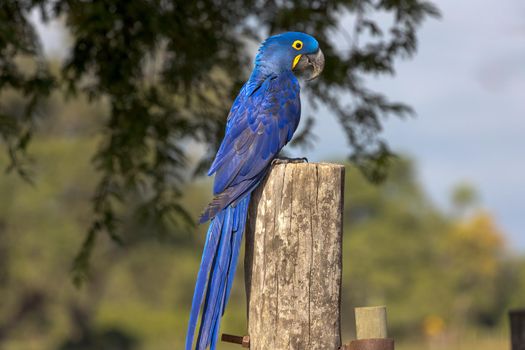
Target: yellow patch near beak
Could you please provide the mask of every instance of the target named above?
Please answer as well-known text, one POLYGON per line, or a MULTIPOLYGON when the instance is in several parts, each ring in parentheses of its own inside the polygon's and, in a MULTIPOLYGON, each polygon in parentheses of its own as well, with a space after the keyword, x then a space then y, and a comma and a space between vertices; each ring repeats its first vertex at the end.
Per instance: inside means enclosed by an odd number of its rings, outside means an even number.
POLYGON ((299 61, 302 56, 302 54, 298 54, 294 59, 292 67, 293 70, 295 68, 299 61))

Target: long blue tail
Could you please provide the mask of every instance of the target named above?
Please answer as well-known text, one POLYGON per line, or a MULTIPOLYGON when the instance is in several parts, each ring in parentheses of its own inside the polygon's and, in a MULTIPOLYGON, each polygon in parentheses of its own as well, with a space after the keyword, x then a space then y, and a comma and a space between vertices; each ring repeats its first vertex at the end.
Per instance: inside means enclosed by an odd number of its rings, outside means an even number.
POLYGON ((212 220, 209 227, 195 287, 186 340, 186 350, 192 349, 194 335, 200 310, 205 295, 205 299, 197 342, 195 349, 204 350, 209 346, 211 350, 215 350, 218 337, 221 318, 228 300, 236 268, 241 243, 246 221, 250 195, 248 195, 236 203, 235 207, 229 206, 218 213, 212 220))

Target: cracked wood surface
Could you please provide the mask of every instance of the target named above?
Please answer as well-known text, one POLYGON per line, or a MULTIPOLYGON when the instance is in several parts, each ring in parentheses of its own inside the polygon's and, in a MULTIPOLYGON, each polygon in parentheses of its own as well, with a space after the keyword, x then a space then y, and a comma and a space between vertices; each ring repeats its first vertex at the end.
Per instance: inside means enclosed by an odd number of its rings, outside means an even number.
POLYGON ((246 237, 245 278, 248 303, 248 333, 250 337, 250 350, 316 349, 335 350, 341 345, 340 330, 340 296, 342 265, 341 257, 344 169, 343 165, 320 163, 289 163, 274 165, 265 181, 252 195, 246 237))

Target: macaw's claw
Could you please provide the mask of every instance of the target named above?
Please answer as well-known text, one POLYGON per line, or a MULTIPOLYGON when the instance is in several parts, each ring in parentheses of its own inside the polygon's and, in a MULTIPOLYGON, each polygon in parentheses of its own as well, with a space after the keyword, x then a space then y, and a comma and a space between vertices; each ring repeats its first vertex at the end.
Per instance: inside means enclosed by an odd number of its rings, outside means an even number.
POLYGON ((272 165, 282 164, 293 163, 308 163, 308 159, 305 157, 295 158, 281 157, 277 157, 279 158, 275 158, 272 162, 272 165))

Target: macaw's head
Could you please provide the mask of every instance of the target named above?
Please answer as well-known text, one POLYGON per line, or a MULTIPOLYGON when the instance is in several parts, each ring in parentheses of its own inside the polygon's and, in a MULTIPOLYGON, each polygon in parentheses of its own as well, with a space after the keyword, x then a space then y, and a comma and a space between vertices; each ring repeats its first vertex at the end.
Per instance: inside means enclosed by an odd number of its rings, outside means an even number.
POLYGON ((270 37, 263 42, 256 57, 255 64, 257 69, 265 72, 278 74, 284 71, 288 70, 307 75, 307 79, 311 80, 317 77, 322 71, 324 67, 324 56, 316 39, 309 35, 299 32, 288 32, 276 35, 270 37))

